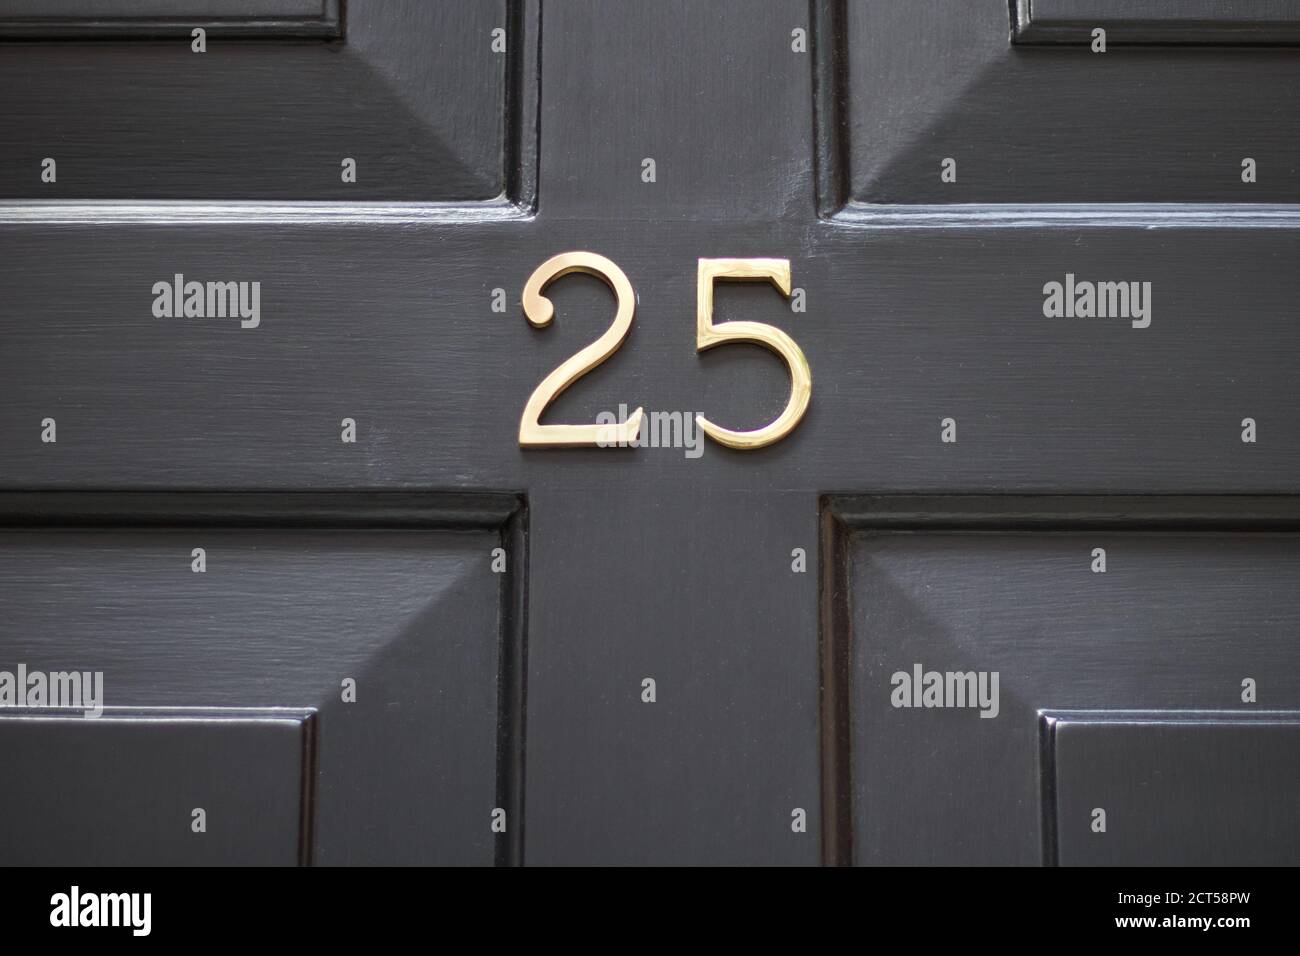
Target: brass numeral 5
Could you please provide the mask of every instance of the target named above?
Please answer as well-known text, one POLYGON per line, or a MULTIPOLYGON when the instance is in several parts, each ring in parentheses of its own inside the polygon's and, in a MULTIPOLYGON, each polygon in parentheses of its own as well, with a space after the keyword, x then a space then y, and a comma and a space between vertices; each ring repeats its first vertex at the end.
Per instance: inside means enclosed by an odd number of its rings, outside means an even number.
MULTIPOLYGON (((617 304, 615 321, 600 338, 565 361, 542 380, 529 398, 520 420, 519 439, 521 447, 635 446, 644 414, 639 406, 625 422, 616 424, 541 425, 540 414, 559 394, 618 350, 631 328, 637 298, 625 274, 613 261, 592 252, 575 251, 554 256, 536 268, 525 284, 521 301, 527 320, 537 328, 547 327, 554 318, 554 304, 541 293, 552 281, 576 271, 601 277, 615 293, 617 304)), ((789 335, 774 326, 750 321, 712 322, 714 285, 717 280, 769 280, 788 298, 791 293, 791 272, 789 259, 701 259, 697 263, 697 352, 733 343, 748 342, 766 346, 785 360, 792 379, 791 398, 776 420, 752 432, 722 428, 702 415, 695 416, 699 427, 712 439, 733 449, 752 450, 780 441, 800 423, 810 403, 812 386, 811 372, 804 353, 789 335)))
POLYGON ((714 325, 712 319, 715 280, 770 280, 787 299, 791 294, 791 270, 789 259, 702 259, 698 261, 697 286, 697 351, 702 352, 728 343, 749 342, 763 345, 781 356, 787 364, 792 380, 791 398, 780 416, 768 425, 752 431, 737 431, 722 427, 697 414, 697 423, 711 439, 732 448, 750 450, 767 446, 784 438, 799 424, 810 403, 812 384, 810 368, 803 352, 790 336, 774 326, 750 321, 732 321, 714 325))

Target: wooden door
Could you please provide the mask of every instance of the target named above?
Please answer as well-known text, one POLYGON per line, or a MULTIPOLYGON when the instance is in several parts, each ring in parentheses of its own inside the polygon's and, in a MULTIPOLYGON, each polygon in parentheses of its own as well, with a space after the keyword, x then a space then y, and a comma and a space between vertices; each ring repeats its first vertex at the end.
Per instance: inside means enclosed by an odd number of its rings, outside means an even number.
POLYGON ((1289 809, 1300 736, 1300 534, 1295 295, 1300 8, 1292 3, 1120 2, 1105 0, 544 0, 0 1, 0 489, 0 763, 21 769, 22 786, 0 788, 0 861, 11 863, 871 864, 1297 863, 1300 829, 1289 809), (642 408, 638 447, 524 447, 524 407, 547 374, 611 329, 619 304, 636 307, 622 344, 545 407, 540 425, 620 422, 642 408), (697 424, 748 433, 778 420, 792 400, 793 353, 732 339, 700 352, 700 323, 755 322, 782 331, 811 370, 808 410, 762 448, 730 448, 697 424), (544 328, 524 316, 524 285, 555 254, 602 255, 627 277, 631 298, 580 272, 546 285, 556 320, 544 328), (787 260, 790 275, 700 281, 702 260, 787 260))

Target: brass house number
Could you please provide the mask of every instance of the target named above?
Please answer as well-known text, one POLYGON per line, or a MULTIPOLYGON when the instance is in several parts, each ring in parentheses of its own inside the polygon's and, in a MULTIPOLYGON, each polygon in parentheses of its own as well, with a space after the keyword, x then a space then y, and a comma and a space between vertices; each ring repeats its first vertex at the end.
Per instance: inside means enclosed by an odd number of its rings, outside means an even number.
MULTIPOLYGON (((546 407, 575 382, 607 359, 619 349, 631 329, 637 299, 626 274, 611 260, 593 252, 575 251, 557 255, 540 264, 526 281, 521 298, 524 314, 533 327, 544 328, 554 320, 554 305, 543 293, 554 280, 577 271, 601 278, 615 293, 617 308, 613 323, 599 338, 563 362, 540 382, 526 403, 520 420, 519 442, 522 447, 625 447, 636 444, 645 410, 638 406, 624 422, 613 424, 540 424, 540 418, 546 407)), ((786 332, 767 324, 749 321, 712 322, 715 280, 768 280, 788 299, 791 294, 791 269, 789 259, 761 258, 698 259, 696 349, 700 352, 731 343, 748 342, 765 346, 784 359, 792 381, 790 398, 783 412, 766 426, 750 431, 731 430, 697 414, 697 424, 711 439, 734 449, 755 450, 780 441, 799 424, 811 400, 811 371, 803 351, 786 332)))

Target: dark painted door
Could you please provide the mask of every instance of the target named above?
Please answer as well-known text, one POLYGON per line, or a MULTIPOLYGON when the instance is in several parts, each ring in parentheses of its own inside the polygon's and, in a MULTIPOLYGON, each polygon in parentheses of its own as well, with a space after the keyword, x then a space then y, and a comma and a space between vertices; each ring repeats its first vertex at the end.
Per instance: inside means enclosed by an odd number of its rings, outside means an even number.
POLYGON ((0 863, 1297 863, 1300 831, 1291 809, 1300 723, 1300 453, 1296 353, 1298 5, 1084 0, 755 0, 716 2, 605 0, 0 1, 0 702, 0 760, 21 782, 0 790, 0 863), (586 251, 607 282, 548 260, 586 251), (599 339, 557 387, 539 389, 549 373, 599 339), (602 424, 598 440, 547 425, 602 424))

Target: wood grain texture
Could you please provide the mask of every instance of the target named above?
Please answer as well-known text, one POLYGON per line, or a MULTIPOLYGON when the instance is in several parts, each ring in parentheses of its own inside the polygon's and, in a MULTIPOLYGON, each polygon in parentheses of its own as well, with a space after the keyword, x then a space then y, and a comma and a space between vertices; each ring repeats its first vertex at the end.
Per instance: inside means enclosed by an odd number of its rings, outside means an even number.
POLYGON ((793 573, 790 551, 804 546, 812 568, 817 539, 815 500, 804 494, 745 491, 707 484, 637 485, 613 479, 602 489, 539 488, 530 499, 530 595, 527 860, 539 864, 756 865, 814 865, 821 860, 816 645, 815 573, 793 573), (643 679, 656 680, 657 702, 641 701, 643 679), (806 811, 807 832, 792 831, 794 810, 806 811))
POLYGON ((1101 492, 1294 491, 1300 471, 1300 421, 1282 411, 1300 400, 1290 357, 1300 346, 1290 311, 1300 285, 1284 264, 1300 250, 1294 230, 1082 228, 864 230, 781 222, 736 229, 710 224, 555 223, 540 212, 538 223, 401 227, 0 226, 12 294, 0 302, 3 475, 10 488, 262 488, 527 489, 536 481, 572 487, 718 482, 723 488, 899 491, 1092 491, 1101 492), (695 254, 787 255, 810 310, 793 315, 773 290, 736 285, 717 294, 717 320, 747 318, 781 326, 801 344, 813 369, 814 393, 808 416, 789 440, 746 456, 709 447, 698 461, 667 453, 523 452, 513 440, 526 397, 545 374, 607 327, 612 299, 596 280, 575 276, 555 285, 556 327, 532 331, 517 310, 517 294, 532 267, 554 251, 585 246, 612 257, 627 272, 641 299, 633 331, 615 357, 560 398, 550 420, 586 421, 624 401, 656 409, 700 411, 735 428, 762 424, 781 410, 789 384, 779 361, 757 348, 736 347, 696 356, 692 339, 695 254), (1125 321, 1044 319, 1041 286, 1068 273, 1092 277, 1149 278, 1155 291, 1152 327, 1134 331, 1125 321), (196 278, 261 278, 263 321, 254 331, 220 320, 154 319, 149 287, 177 270, 196 278), (361 425, 356 446, 340 445, 337 424, 348 415, 361 425), (40 421, 50 415, 59 421, 58 445, 40 443, 40 421), (1241 443, 1240 421, 1258 419, 1263 442, 1241 443), (959 445, 939 442, 940 419, 959 422, 959 445), (509 313, 490 312, 491 289, 508 289, 509 313))
POLYGON ((793 0, 711 4, 674 0, 649 4, 628 0, 567 0, 546 6, 544 82, 559 82, 559 90, 544 97, 542 128, 563 132, 543 139, 542 187, 548 216, 586 218, 635 225, 671 222, 730 221, 755 224, 804 211, 811 195, 810 57, 791 52, 791 29, 810 26, 807 4, 793 0), (641 181, 641 163, 646 157, 656 160, 657 180, 652 184, 641 181))

